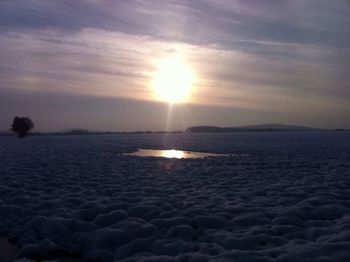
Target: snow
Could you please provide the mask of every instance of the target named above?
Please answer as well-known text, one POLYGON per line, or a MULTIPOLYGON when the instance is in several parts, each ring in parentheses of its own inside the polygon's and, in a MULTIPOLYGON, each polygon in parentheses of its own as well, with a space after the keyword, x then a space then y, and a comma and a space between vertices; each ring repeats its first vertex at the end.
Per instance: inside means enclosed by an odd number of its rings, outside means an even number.
POLYGON ((189 134, 106 135, 96 136, 51 136, 29 137, 23 140, 10 137, 0 137, 0 237, 18 248, 17 261, 148 261, 282 261, 350 261, 350 132, 284 132, 277 133, 189 134), (187 150, 225 154, 236 153, 234 157, 222 157, 199 159, 171 159, 122 155, 133 152, 138 148, 187 150))

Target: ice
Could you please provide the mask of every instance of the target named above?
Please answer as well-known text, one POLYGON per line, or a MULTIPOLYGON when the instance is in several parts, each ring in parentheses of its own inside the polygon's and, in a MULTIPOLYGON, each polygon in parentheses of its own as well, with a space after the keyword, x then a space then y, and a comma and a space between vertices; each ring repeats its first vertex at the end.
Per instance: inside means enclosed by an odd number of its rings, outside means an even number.
POLYGON ((88 136, 40 136, 19 140, 9 137, 0 137, 0 234, 9 249, 13 248, 17 261, 141 261, 273 261, 277 262, 292 261, 350 261, 350 134, 346 132, 285 132, 281 133, 185 134, 114 135, 88 136), (161 149, 174 148, 187 151, 222 153, 236 152, 249 157, 223 157, 196 159, 141 158, 123 155, 134 151, 138 148, 161 149))
POLYGON ((123 154, 126 155, 132 156, 147 157, 151 157, 172 158, 180 159, 197 158, 217 157, 232 156, 239 156, 236 154, 218 154, 206 152, 197 152, 180 150, 172 149, 165 150, 153 149, 143 149, 141 148, 134 152, 128 153, 123 154))

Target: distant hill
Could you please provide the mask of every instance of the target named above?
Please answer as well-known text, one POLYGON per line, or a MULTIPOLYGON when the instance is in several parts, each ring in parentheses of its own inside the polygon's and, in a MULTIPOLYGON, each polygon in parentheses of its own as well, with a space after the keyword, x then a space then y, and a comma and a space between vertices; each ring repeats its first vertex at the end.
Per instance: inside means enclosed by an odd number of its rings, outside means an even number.
POLYGON ((0 136, 7 136, 12 135, 12 132, 8 130, 1 130, 0 132, 0 136))
POLYGON ((83 135, 90 134, 90 131, 88 130, 77 128, 72 128, 70 129, 66 129, 56 133, 56 134, 67 135, 83 135))
POLYGON ((237 132, 241 131, 250 132, 256 132, 289 131, 304 131, 319 130, 323 130, 321 129, 313 128, 301 126, 292 125, 274 124, 262 124, 258 125, 252 125, 233 127, 228 127, 206 126, 197 126, 191 127, 186 130, 186 132, 237 132))

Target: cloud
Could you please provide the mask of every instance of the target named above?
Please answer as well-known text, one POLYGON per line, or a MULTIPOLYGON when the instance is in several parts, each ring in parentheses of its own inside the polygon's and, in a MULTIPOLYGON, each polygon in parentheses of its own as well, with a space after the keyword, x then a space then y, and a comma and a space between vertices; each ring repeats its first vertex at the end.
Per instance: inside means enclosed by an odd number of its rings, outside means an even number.
POLYGON ((350 81, 350 38, 347 27, 350 22, 349 12, 350 6, 345 0, 334 1, 316 0, 307 1, 295 0, 275 1, 249 0, 245 1, 223 0, 178 1, 166 0, 143 1, 139 0, 122 1, 100 0, 78 1, 6 0, 0 2, 2 13, 0 17, 0 78, 0 89, 13 89, 21 91, 112 97, 153 101, 154 97, 150 83, 156 60, 177 53, 184 57, 193 68, 197 76, 192 103, 259 110, 304 113, 309 110, 320 112, 348 112, 350 96, 348 85, 350 81))
POLYGON ((0 19, 0 28, 21 30, 26 29, 52 29, 66 31, 78 31, 90 28, 139 35, 147 35, 158 38, 197 44, 219 44, 230 45, 231 41, 240 38, 255 40, 266 40, 283 42, 306 43, 317 43, 347 46, 350 38, 343 33, 350 21, 348 14, 350 7, 346 0, 332 1, 320 0, 302 1, 286 0, 282 1, 262 0, 237 1, 233 0, 167 1, 156 0, 148 1, 133 0, 125 1, 113 1, 109 0, 93 1, 77 0, 73 2, 66 0, 57 1, 31 0, 12 1, 6 0, 0 2, 0 8, 2 12, 0 19))
MULTIPOLYGON (((215 102, 205 98, 213 95, 235 97, 240 101, 239 106, 252 106, 262 108, 260 91, 269 95, 270 104, 277 104, 282 95, 287 100, 299 99, 300 94, 311 94, 317 99, 330 92, 328 87, 331 83, 334 88, 340 85, 335 97, 341 92, 341 97, 348 96, 349 92, 341 83, 337 83, 337 73, 345 64, 339 64, 331 68, 327 61, 333 57, 335 51, 313 46, 302 45, 292 48, 288 45, 275 43, 252 43, 259 46, 259 52, 250 52, 239 50, 233 50, 193 45, 177 42, 161 41, 154 38, 90 29, 86 29, 74 34, 56 33, 52 31, 31 31, 27 33, 10 33, 0 38, 0 46, 7 46, 7 52, 1 52, 0 57, 6 66, 0 69, 0 73, 5 76, 3 83, 16 88, 49 91, 55 91, 95 95, 101 95, 148 100, 154 100, 150 84, 152 73, 155 69, 155 61, 169 54, 169 49, 182 55, 191 64, 197 75, 197 80, 193 102, 198 103, 216 104, 227 103, 227 99, 215 102), (244 105, 245 100, 254 102, 244 105)), ((232 99, 231 104, 236 106, 236 101, 232 99)))

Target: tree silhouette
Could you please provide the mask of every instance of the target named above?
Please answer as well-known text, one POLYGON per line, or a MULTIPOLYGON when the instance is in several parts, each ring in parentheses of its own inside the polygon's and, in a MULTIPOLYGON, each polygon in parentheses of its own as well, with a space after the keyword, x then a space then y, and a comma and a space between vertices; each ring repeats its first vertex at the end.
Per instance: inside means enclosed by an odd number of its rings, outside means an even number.
POLYGON ((29 117, 15 117, 12 124, 11 129, 14 132, 18 134, 16 135, 20 138, 24 138, 28 133, 32 128, 33 130, 34 125, 32 121, 29 117))

